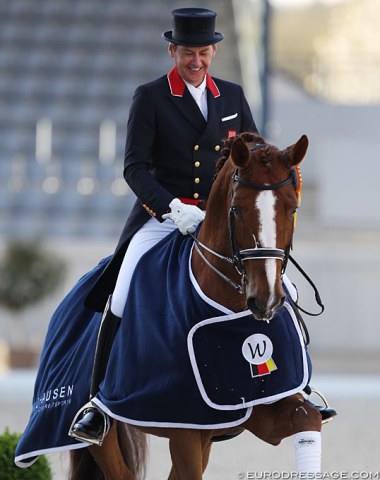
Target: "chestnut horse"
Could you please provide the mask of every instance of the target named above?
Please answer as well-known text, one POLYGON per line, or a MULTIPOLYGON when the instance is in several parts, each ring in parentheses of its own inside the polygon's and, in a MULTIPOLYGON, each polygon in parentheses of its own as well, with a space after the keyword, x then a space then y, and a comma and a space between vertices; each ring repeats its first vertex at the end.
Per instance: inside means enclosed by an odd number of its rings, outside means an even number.
MULTIPOLYGON (((283 267, 292 241, 295 213, 299 203, 298 195, 300 188, 296 168, 305 155, 308 145, 308 138, 304 135, 293 145, 283 150, 269 144, 256 134, 245 133, 226 141, 218 167, 218 172, 207 203, 207 213, 196 240, 191 261, 193 273, 200 287, 208 297, 235 312, 242 311, 248 307, 258 321, 270 321, 285 300, 282 284, 283 267)), ((145 433, 168 438, 172 462, 169 480, 201 480, 207 465, 211 447, 213 441, 233 437, 246 429, 269 444, 278 445, 282 439, 300 432, 321 430, 321 416, 318 410, 304 400, 302 394, 298 393, 272 403, 255 406, 249 419, 238 427, 212 430, 178 428, 140 427, 126 425, 114 420, 113 425, 101 446, 93 446, 71 452, 71 480, 84 478, 114 480, 135 480, 143 477, 145 444, 144 437, 145 433)))

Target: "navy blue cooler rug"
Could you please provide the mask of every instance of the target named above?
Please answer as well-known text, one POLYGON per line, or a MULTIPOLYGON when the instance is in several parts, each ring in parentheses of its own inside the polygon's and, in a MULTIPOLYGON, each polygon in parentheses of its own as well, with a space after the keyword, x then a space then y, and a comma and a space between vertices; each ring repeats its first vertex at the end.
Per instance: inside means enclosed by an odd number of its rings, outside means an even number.
POLYGON ((34 462, 40 454, 68 450, 87 446, 87 444, 78 442, 66 434, 78 409, 88 401, 90 385, 91 374, 97 335, 102 315, 89 310, 84 307, 84 299, 103 270, 106 259, 90 272, 83 276, 60 304, 51 318, 41 355, 40 362, 35 383, 32 405, 32 410, 28 424, 16 448, 16 464, 22 467, 28 466, 34 462))
MULTIPOLYGON (((308 358, 300 330, 291 307, 286 303, 270 323, 255 321, 248 311, 235 313, 207 298, 200 289, 191 272, 190 263, 193 240, 175 231, 143 256, 135 271, 122 321, 114 342, 105 378, 94 401, 112 417, 134 425, 182 428, 222 428, 240 425, 250 416, 254 405, 274 401, 303 390, 309 379, 308 358)), ((84 308, 83 300, 102 270, 102 263, 79 281, 54 314, 50 324, 36 381, 31 418, 16 450, 16 463, 21 466, 30 464, 38 454, 88 446, 66 435, 76 411, 88 400, 91 372, 98 328, 101 316, 84 308)))

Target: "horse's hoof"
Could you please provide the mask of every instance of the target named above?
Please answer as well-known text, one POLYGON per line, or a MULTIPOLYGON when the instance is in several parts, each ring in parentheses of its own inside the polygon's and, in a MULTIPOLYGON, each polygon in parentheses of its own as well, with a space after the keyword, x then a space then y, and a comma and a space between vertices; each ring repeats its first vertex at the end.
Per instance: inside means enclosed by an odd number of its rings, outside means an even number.
POLYGON ((86 406, 80 410, 74 419, 69 431, 69 436, 70 436, 78 440, 87 442, 101 446, 110 427, 110 418, 101 410, 92 404, 86 406))

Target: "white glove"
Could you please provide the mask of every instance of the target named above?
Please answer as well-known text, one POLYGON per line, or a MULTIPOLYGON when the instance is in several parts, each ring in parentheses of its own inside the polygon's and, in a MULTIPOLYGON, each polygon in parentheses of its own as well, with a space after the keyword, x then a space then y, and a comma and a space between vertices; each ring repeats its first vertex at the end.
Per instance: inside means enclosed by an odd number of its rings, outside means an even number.
POLYGON ((169 205, 171 212, 163 215, 162 216, 163 219, 169 219, 173 221, 183 235, 190 233, 194 233, 199 223, 203 220, 205 216, 205 212, 201 210, 197 207, 193 205, 186 204, 182 202, 177 198, 174 198, 169 205))

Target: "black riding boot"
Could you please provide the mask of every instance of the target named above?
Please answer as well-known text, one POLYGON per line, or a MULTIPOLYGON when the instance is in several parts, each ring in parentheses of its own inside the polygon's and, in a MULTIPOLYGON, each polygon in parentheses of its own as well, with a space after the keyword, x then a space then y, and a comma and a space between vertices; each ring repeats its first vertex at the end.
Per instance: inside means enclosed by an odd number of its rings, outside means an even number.
POLYGON ((320 413, 322 417, 322 424, 328 423, 337 415, 337 411, 331 407, 329 405, 325 397, 319 390, 314 387, 307 386, 303 389, 307 395, 314 393, 319 396, 325 406, 318 405, 308 399, 305 401, 315 407, 320 413))
POLYGON ((108 361, 115 336, 120 323, 121 319, 112 313, 110 309, 111 299, 110 295, 104 311, 99 330, 92 373, 90 392, 90 402, 83 406, 77 413, 73 421, 68 434, 78 440, 101 445, 110 427, 111 422, 107 414, 97 407, 91 400, 98 392, 99 386, 105 375, 108 361))

